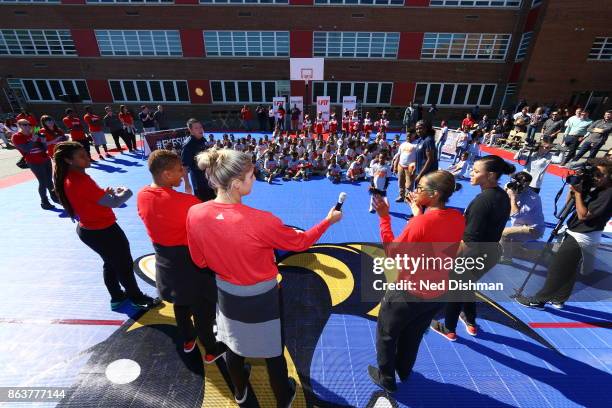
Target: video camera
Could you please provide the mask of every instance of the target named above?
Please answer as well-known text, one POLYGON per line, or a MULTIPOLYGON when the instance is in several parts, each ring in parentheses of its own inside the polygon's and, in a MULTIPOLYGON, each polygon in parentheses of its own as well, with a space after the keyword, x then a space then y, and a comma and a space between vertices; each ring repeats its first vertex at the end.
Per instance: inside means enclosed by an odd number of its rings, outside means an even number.
POLYGON ((515 173, 511 175, 511 181, 506 184, 506 188, 512 190, 517 194, 521 194, 529 185, 532 180, 532 176, 528 173, 524 171, 520 171, 522 172, 515 173))
POLYGON ((587 161, 575 170, 574 174, 568 175, 565 180, 565 182, 573 186, 581 185, 583 191, 589 191, 592 186, 593 180, 593 175, 597 167, 587 161))

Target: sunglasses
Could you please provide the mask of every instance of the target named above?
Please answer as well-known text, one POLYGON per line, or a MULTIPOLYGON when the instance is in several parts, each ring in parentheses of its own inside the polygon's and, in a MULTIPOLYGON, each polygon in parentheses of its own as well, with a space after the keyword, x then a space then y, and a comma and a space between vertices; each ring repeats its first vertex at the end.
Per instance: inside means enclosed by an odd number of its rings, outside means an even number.
POLYGON ((420 193, 424 191, 428 191, 431 192, 435 191, 435 190, 421 186, 420 185, 415 188, 415 192, 420 193))

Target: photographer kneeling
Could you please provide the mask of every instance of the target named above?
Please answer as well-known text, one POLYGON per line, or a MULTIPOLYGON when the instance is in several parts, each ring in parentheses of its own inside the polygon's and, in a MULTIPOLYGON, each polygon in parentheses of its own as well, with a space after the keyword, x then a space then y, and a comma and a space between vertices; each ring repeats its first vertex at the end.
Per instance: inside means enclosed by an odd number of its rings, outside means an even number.
POLYGON ((511 176, 513 180, 507 184, 505 189, 510 199, 511 209, 510 217, 512 226, 504 228, 501 241, 503 252, 500 263, 511 264, 513 255, 513 249, 517 243, 523 243, 527 241, 539 239, 543 235, 545 227, 541 198, 530 186, 532 180, 532 176, 524 170, 511 176))
POLYGON ((597 248, 601 239, 602 232, 607 222, 612 215, 612 162, 604 159, 595 159, 585 166, 580 182, 576 184, 570 184, 570 191, 567 200, 575 200, 575 211, 567 223, 567 230, 564 240, 549 266, 544 286, 532 297, 520 296, 515 298, 520 304, 529 307, 543 310, 546 303, 551 303, 553 307, 560 309, 569 298, 576 281, 580 260, 582 260, 581 274, 586 275, 593 270, 597 248))

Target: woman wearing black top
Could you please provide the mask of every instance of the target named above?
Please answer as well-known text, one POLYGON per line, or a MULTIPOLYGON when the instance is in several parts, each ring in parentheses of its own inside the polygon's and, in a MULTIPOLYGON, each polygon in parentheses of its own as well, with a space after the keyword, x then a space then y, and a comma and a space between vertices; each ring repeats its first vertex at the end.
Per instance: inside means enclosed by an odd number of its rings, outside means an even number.
MULTIPOLYGON (((484 257, 486 261, 484 269, 470 271, 474 281, 479 278, 496 264, 502 254, 498 244, 510 215, 511 208, 509 196, 497 183, 502 174, 512 174, 516 168, 498 156, 490 155, 476 161, 472 170, 470 184, 480 186, 482 192, 472 200, 465 212, 466 225, 460 250, 460 256, 473 258, 484 257)), ((476 302, 449 302, 446 306, 444 323, 433 320, 431 328, 451 341, 456 341, 456 329, 458 318, 462 320, 468 333, 473 336, 477 335, 476 316, 476 302)))

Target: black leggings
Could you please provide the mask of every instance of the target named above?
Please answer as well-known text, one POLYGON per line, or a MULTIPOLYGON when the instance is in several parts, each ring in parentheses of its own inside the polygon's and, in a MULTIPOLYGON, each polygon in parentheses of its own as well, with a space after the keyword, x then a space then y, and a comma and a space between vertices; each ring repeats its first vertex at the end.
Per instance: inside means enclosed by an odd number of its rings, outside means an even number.
POLYGON ((130 250, 129 242, 125 234, 116 222, 115 223, 107 228, 99 230, 93 230, 82 228, 79 224, 77 227, 77 233, 82 242, 84 243, 98 254, 104 262, 103 269, 104 281, 113 301, 123 298, 122 285, 128 297, 133 300, 137 300, 143 296, 137 284, 134 273, 133 266, 133 261, 130 250))
POLYGON ((467 322, 472 325, 476 325, 476 302, 450 302, 446 304, 445 315, 445 320, 444 324, 447 329, 452 332, 456 332, 456 329, 460 313, 463 311, 465 315, 467 322))
POLYGON ((48 190, 53 197, 54 191, 52 176, 52 165, 50 159, 41 164, 28 164, 32 172, 36 177, 38 181, 38 192, 42 203, 47 203, 48 201, 46 191, 48 190))
POLYGON ((567 301, 571 294, 577 278, 578 266, 583 256, 582 250, 574 237, 566 233, 566 237, 553 258, 549 266, 544 285, 533 298, 535 301, 542 302, 554 301, 555 302, 563 302, 567 301))
POLYGON ((124 140, 129 150, 131 151, 136 149, 136 137, 135 133, 133 133, 127 130, 124 130, 123 134, 124 136, 124 140))
POLYGON ((175 317, 179 334, 184 341, 193 340, 197 336, 203 344, 206 350, 206 353, 215 354, 218 352, 215 337, 213 333, 213 325, 215 320, 216 308, 216 304, 201 297, 197 304, 187 305, 174 305, 175 317), (195 329, 191 319, 193 315, 195 325, 195 329))
MULTIPOLYGON (((277 407, 286 407, 289 401, 289 388, 287 363, 283 353, 279 356, 265 359, 267 367, 270 384, 274 394, 277 403, 277 407)), ((229 349, 226 352, 226 361, 231 379, 233 383, 236 395, 242 397, 248 384, 244 365, 245 357, 236 354, 229 349)))

